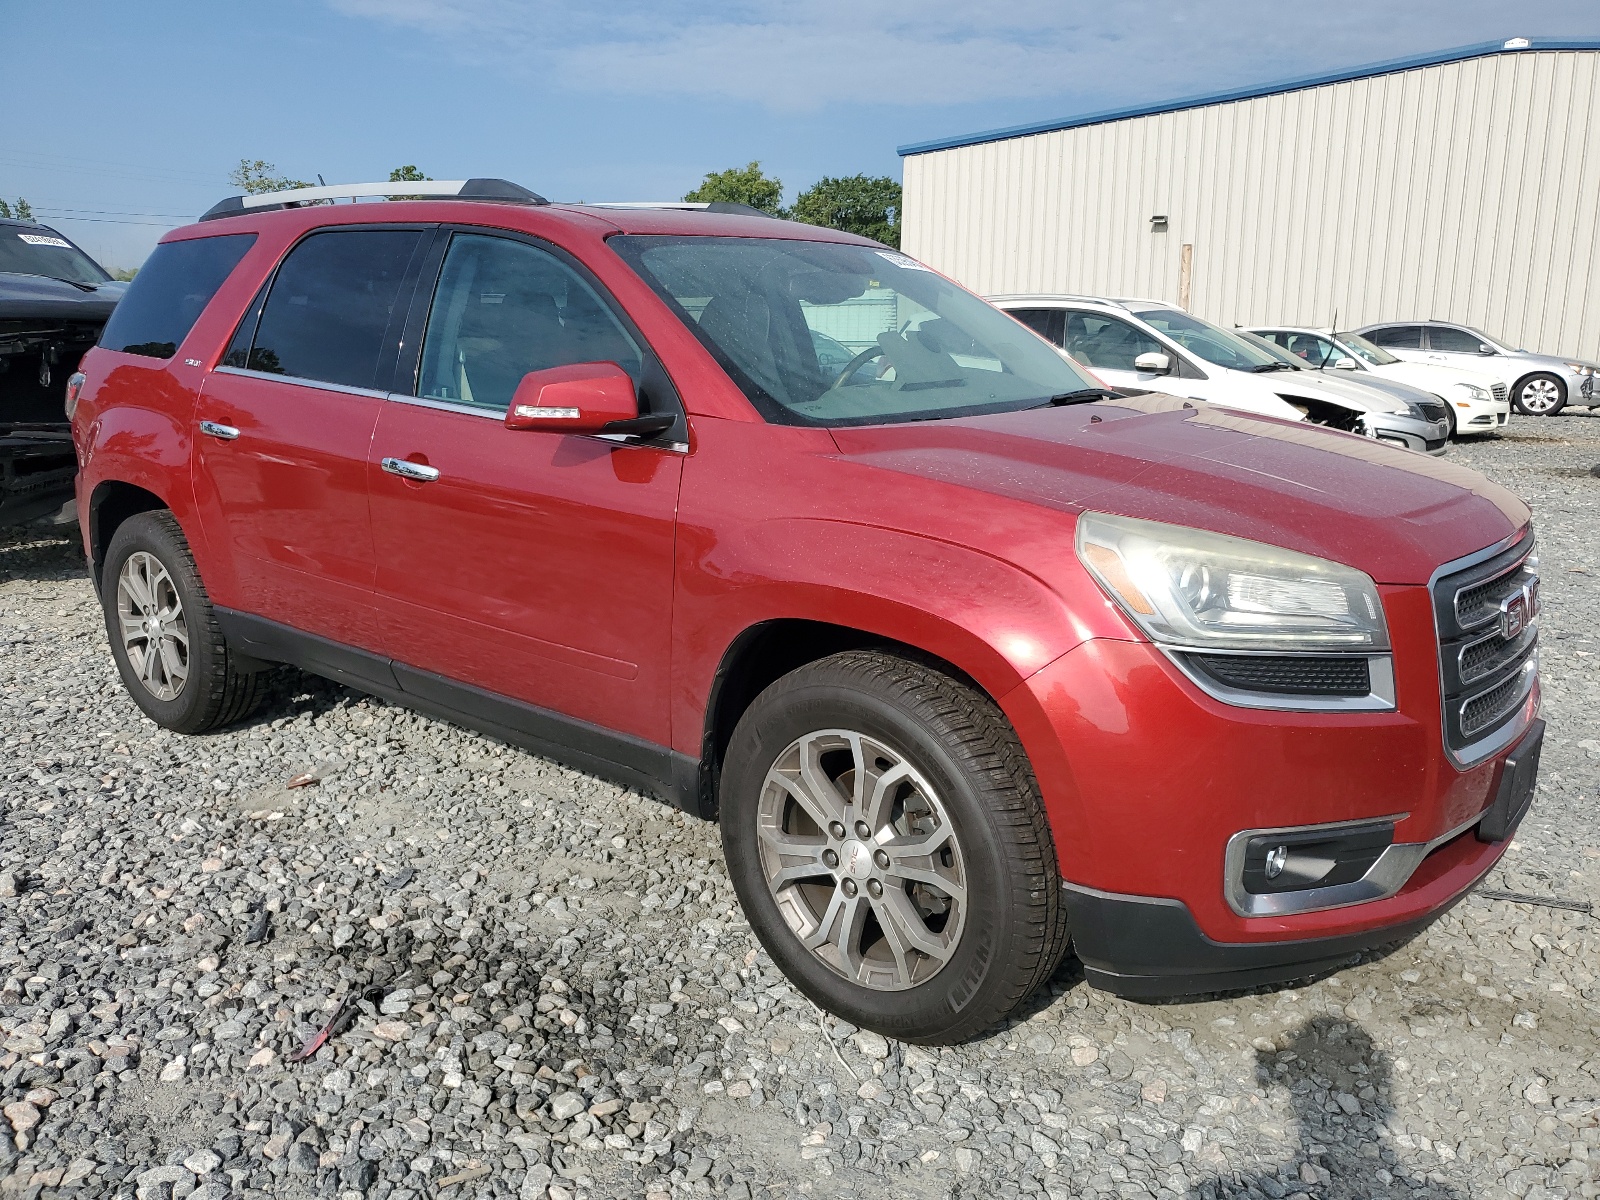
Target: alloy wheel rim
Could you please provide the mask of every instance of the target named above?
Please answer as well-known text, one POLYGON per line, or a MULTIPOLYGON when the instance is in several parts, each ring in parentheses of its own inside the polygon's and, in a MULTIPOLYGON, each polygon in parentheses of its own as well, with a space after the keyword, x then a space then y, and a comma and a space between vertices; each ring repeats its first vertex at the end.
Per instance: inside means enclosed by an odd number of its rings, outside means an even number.
POLYGON ((764 781, 757 813, 759 857, 767 885, 787 925, 807 950, 834 973, 871 990, 900 991, 927 982, 950 962, 960 941, 966 914, 966 871, 957 831, 934 788, 903 754, 885 742, 855 731, 828 728, 799 737, 777 756, 764 781))
POLYGON ((189 633, 180 596, 168 571, 154 555, 136 550, 122 565, 117 579, 116 608, 119 630, 127 657, 139 682, 150 694, 163 701, 172 701, 181 693, 189 675, 189 633))
POLYGON ((1521 398, 1525 407, 1531 411, 1540 413, 1548 411, 1556 405, 1560 397, 1559 388, 1551 381, 1537 378, 1524 385, 1521 398))

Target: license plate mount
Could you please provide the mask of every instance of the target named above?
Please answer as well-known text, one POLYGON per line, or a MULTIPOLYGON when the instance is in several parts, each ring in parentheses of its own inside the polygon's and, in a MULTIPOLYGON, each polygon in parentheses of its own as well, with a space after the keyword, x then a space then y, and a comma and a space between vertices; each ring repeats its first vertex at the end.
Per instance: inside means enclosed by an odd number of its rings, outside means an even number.
POLYGON ((1536 720, 1505 760, 1501 770, 1494 801, 1485 812, 1476 829, 1478 839, 1485 842, 1500 842, 1511 836, 1531 805, 1535 790, 1545 724, 1541 718, 1536 720))

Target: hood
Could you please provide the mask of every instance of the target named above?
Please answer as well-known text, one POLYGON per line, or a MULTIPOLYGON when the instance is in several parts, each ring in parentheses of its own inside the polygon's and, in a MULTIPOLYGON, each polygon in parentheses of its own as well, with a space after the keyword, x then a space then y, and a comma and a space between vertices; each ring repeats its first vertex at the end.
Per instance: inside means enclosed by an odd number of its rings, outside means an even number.
POLYGON ((1436 399, 1432 394, 1397 380, 1385 381, 1358 371, 1343 371, 1316 369, 1302 369, 1292 373, 1275 373, 1276 378, 1294 381, 1280 389, 1285 393, 1306 392, 1310 388, 1319 389, 1331 399, 1337 399, 1360 411, 1388 413, 1407 413, 1409 403, 1436 399), (1308 382, 1301 387, 1301 380, 1308 382))
POLYGON ((1466 468, 1357 436, 1299 423, 1268 420, 1158 394, 1070 406, 954 420, 832 430, 841 455, 857 463, 1073 514, 1089 509, 1177 524, 1260 541, 1358 567, 1382 584, 1423 584, 1439 566, 1510 537, 1528 524, 1531 510, 1515 495, 1466 468))
POLYGON ((1447 365, 1400 360, 1391 364, 1371 366, 1367 373, 1397 380, 1436 393, 1458 384, 1472 384, 1492 394, 1494 388, 1500 381, 1491 375, 1447 365))
MULTIPOLYGON (((1406 405, 1381 392, 1327 372, 1303 368, 1264 372, 1248 372, 1207 364, 1205 370, 1226 377, 1231 388, 1246 389, 1257 394, 1283 400, 1286 405, 1292 404, 1292 397, 1328 402, 1357 412, 1406 412, 1406 405)), ((1292 419, 1291 410, 1286 408, 1284 419, 1292 419)), ((1265 415, 1279 415, 1274 409, 1265 415)), ((1220 398, 1213 402, 1226 405, 1220 398)))
POLYGON ((105 321, 126 290, 126 283, 106 282, 90 292, 68 283, 42 276, 0 271, 0 319, 60 319, 105 321))
POLYGON ((1538 353, 1518 349, 1509 351, 1508 356, 1514 358, 1520 363, 1549 370, 1559 374, 1567 372, 1566 364, 1570 362, 1583 364, 1600 372, 1600 366, 1587 359, 1576 356, 1563 356, 1538 353))

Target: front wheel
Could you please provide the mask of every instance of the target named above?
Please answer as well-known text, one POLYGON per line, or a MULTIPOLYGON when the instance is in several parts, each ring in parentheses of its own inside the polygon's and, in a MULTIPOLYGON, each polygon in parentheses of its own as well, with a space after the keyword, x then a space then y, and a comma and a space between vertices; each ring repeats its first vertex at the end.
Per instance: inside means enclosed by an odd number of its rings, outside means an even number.
POLYGON ((180 526, 169 511, 153 511, 135 515, 118 527, 109 545, 101 577, 102 603, 114 659, 128 693, 154 722, 176 732, 197 733, 240 720, 254 710, 261 692, 260 676, 240 671, 224 640, 180 526))
POLYGON ((851 1022, 906 1041, 941 1044, 972 1038, 1009 1014, 1053 972, 1067 945, 1067 923, 1056 853, 1035 780, 1016 736, 991 700, 935 669, 885 652, 851 651, 804 666, 768 687, 742 716, 729 745, 720 786, 720 827, 730 875, 752 926, 776 964, 817 1004, 851 1022))
POLYGON ((1547 373, 1536 373, 1518 382, 1514 391, 1514 403, 1517 410, 1525 415, 1538 416, 1551 416, 1560 412, 1567 402, 1566 389, 1562 380, 1555 375, 1547 373))

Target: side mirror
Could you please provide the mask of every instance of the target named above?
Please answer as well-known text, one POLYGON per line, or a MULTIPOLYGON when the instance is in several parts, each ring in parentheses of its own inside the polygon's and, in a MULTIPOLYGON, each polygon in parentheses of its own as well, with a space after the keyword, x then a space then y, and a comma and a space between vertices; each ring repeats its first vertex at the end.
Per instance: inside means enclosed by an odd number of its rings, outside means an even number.
POLYGON ((1139 354, 1134 360, 1134 369, 1139 372, 1153 374, 1166 374, 1171 372, 1171 360, 1167 354, 1154 351, 1139 354))
POLYGON ((1477 352, 1480 356, 1494 356, 1496 352, 1494 348, 1486 344, 1480 343, 1477 352))
MULTIPOLYGON (((617 422, 630 422, 639 418, 637 395, 632 378, 617 363, 593 362, 556 367, 527 373, 518 384, 505 418, 506 428, 518 430, 543 430, 567 433, 592 434, 607 431, 606 427, 617 422)), ((635 432, 624 428, 615 432, 635 432)))
POLYGON ((1332 365, 1337 369, 1353 371, 1357 369, 1357 364, 1353 359, 1347 358, 1341 358, 1332 365))

